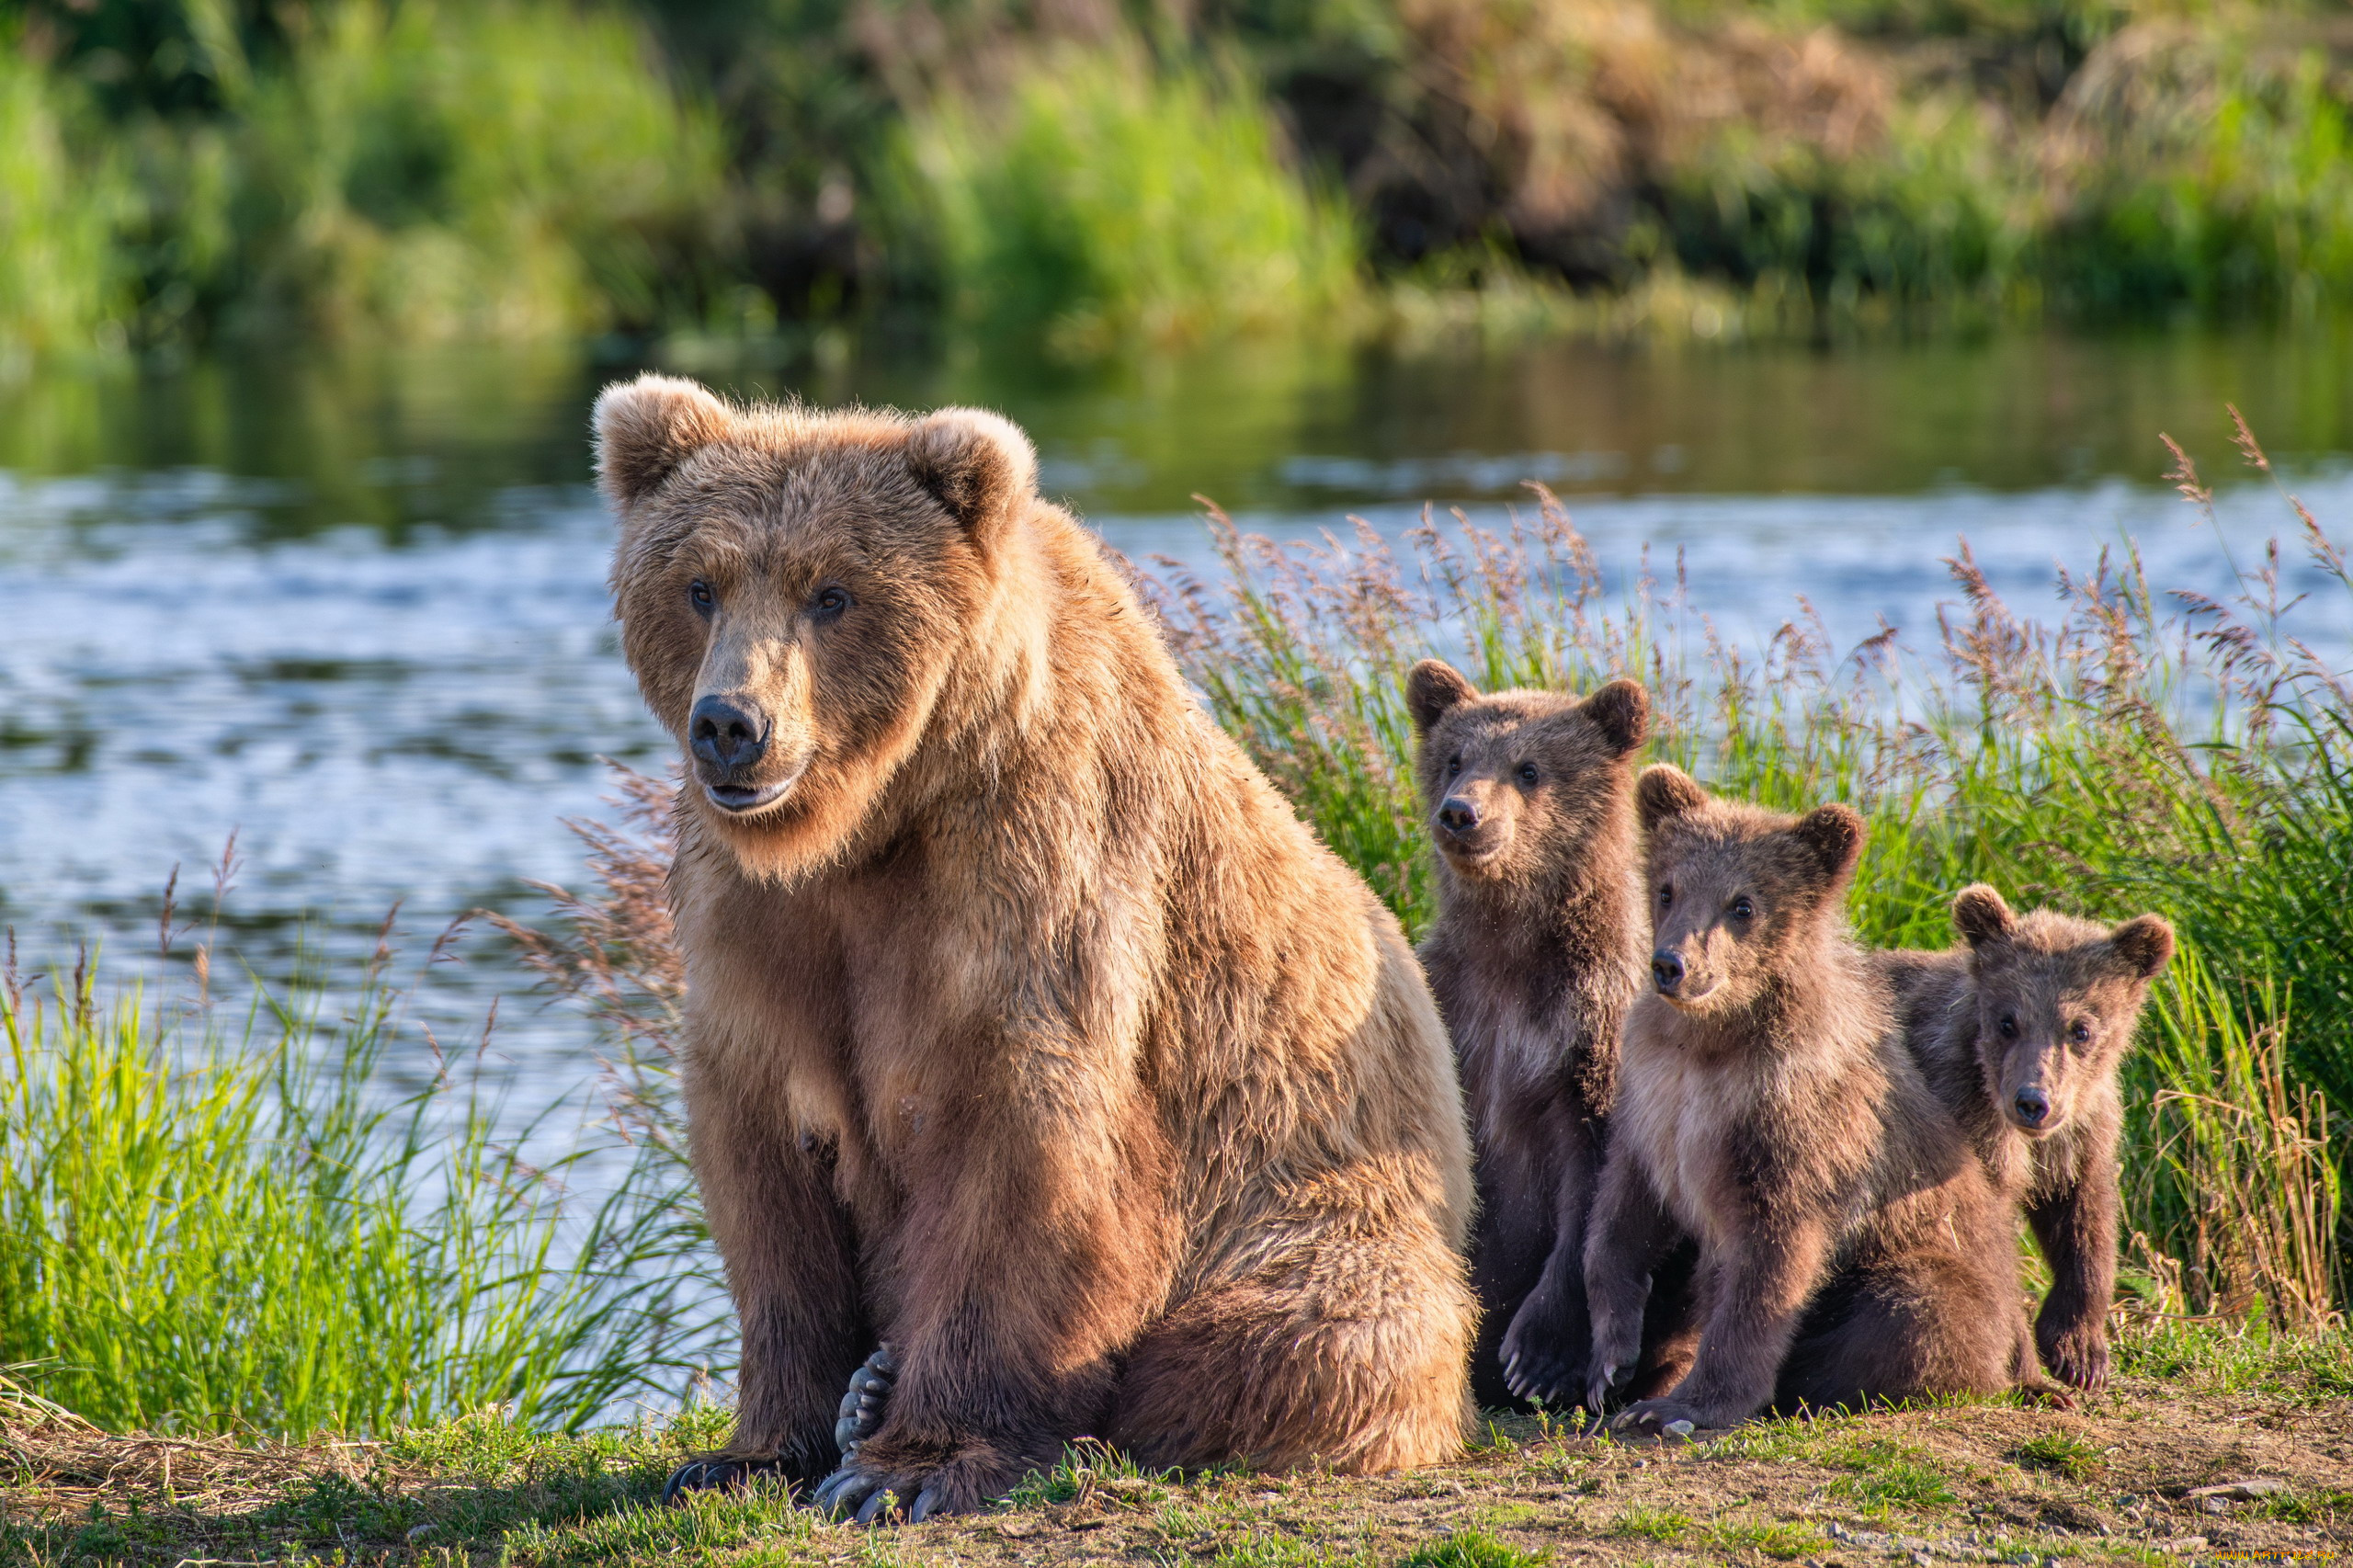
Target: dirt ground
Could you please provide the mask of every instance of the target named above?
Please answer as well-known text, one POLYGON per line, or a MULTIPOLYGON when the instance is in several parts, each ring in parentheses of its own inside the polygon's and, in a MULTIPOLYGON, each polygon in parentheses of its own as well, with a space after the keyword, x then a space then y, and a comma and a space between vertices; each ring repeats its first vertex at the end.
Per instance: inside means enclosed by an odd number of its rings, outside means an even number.
POLYGON ((510 1568, 514 1564, 620 1562, 935 1564, 1410 1565, 1414 1568, 1527 1568, 1530 1564, 1733 1562, 1831 1564, 2097 1562, 2347 1561, 2353 1552, 2353 1396, 2278 1381, 2129 1380, 2068 1411, 1971 1404, 1752 1426, 1665 1446, 1588 1438, 1529 1416, 1500 1420, 1460 1463, 1390 1477, 1150 1476, 1084 1447, 991 1514, 870 1531, 822 1519, 777 1493, 711 1498, 666 1511, 653 1502, 666 1467, 708 1432, 688 1421, 582 1438, 539 1437, 481 1417, 381 1444, 288 1446, 104 1436, 59 1425, 0 1426, 0 1563, 41 1568, 97 1562, 185 1568, 308 1562, 510 1568))

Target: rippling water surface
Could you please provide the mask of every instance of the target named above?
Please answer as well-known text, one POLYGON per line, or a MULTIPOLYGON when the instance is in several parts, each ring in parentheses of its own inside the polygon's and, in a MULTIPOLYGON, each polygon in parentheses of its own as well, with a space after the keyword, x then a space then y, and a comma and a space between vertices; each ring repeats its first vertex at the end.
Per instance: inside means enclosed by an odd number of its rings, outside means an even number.
MULTIPOLYGON (((350 359, 262 355, 149 372, 57 372, 0 390, 0 915, 36 961, 97 937, 118 959, 151 950, 167 875, 200 890, 232 832, 244 865, 223 917, 244 960, 273 980, 292 972, 305 944, 332 961, 366 954, 395 902, 413 951, 464 909, 538 910, 530 881, 577 881, 578 853, 561 819, 603 812, 603 756, 658 768, 666 752, 619 658, 603 585, 609 528, 587 484, 586 408, 598 384, 636 366, 574 353, 472 351, 350 359)), ((1574 346, 1437 357, 1245 349, 1093 372, 1045 372, 976 356, 710 361, 683 367, 741 393, 1001 407, 1037 436, 1045 482, 1130 554, 1209 563, 1196 492, 1277 537, 1307 537, 1354 514, 1394 533, 1431 502, 1498 521, 1529 478, 1560 491, 1620 588, 1642 568, 1685 574, 1690 603, 1729 638, 1754 643, 1806 603, 1843 642, 1891 622, 1923 647, 1951 586, 1942 562, 1963 536, 1997 586, 2028 608, 2048 603, 2056 568, 2135 538, 2156 586, 2222 591, 2289 517, 2268 490, 2226 488, 2220 538, 2161 483, 2167 429, 2219 479, 2238 479, 2222 403, 2236 401, 2326 521, 2353 525, 2353 360, 2332 336, 2279 339, 2001 340, 1974 346, 1623 353, 1574 346)), ((579 1084, 593 1043, 578 1022, 509 1002, 496 1058, 533 1096, 579 1084)), ((522 980, 487 942, 434 986, 427 1017, 456 1038, 522 980)), ((2339 601, 2313 631, 2334 648, 2353 642, 2339 601)))

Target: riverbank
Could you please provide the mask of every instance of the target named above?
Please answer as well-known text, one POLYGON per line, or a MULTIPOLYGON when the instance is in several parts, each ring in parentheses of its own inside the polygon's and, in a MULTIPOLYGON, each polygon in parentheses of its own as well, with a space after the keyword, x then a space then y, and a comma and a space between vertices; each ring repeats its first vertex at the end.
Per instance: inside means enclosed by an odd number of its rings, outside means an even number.
POLYGON ((693 1561, 710 1567, 1199 1562, 1216 1568, 1533 1568, 1540 1562, 2133 1563, 2210 1562, 2222 1551, 2313 1554, 2353 1551, 2353 1349, 2344 1338, 2269 1344, 2206 1329, 2125 1330, 2116 1386, 2063 1413, 1998 1403, 1943 1406, 1808 1422, 1765 1422, 1675 1448, 1594 1441, 1528 1418, 1499 1419, 1459 1463, 1387 1477, 1151 1476, 1085 1447, 989 1513, 882 1531, 825 1522, 775 1493, 702 1496, 681 1510, 658 1506, 660 1481, 679 1457, 724 1429, 713 1410, 573 1438, 537 1435, 489 1413, 359 1443, 102 1435, 21 1407, 0 1416, 0 1566, 178 1568, 189 1563, 404 1563, 540 1568, 693 1561))
POLYGON ((1308 330, 1356 339, 1448 332, 1694 336, 1961 329, 2044 320, 2313 318, 2353 305, 2353 27, 2336 5, 2171 6, 2154 0, 2032 0, 1952 7, 1896 1, 1385 0, 1354 7, 1165 7, 1141 17, 1101 0, 1029 10, 913 3, 884 23, 859 6, 656 6, 617 0, 269 0, 240 7, 105 3, 30 6, 0 40, 0 366, 286 332, 349 337, 760 336, 799 324, 901 317, 1090 357, 1222 335, 1308 330))

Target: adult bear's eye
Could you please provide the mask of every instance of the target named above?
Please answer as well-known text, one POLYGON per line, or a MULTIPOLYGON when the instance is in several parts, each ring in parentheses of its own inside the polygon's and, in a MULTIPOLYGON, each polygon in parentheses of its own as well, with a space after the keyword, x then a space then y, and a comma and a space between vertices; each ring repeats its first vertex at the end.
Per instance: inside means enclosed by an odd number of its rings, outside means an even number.
POLYGON ((812 608, 815 615, 828 619, 839 616, 851 605, 851 597, 845 589, 835 585, 823 588, 813 600, 812 608))
POLYGON ((1539 780, 1539 769, 1536 764, 1532 762, 1522 763, 1518 772, 1518 776, 1522 783, 1529 786, 1534 786, 1539 780))
POLYGON ((2077 1020, 2071 1026, 2070 1038, 2073 1042, 2078 1045, 2088 1044, 2092 1039, 2092 1030, 2087 1022, 2077 1020))
POLYGON ((2006 1014, 1999 1021, 1998 1029, 2004 1039, 2014 1039, 2018 1037, 2018 1029, 2015 1017, 2006 1014))
POLYGON ((707 582, 698 579, 690 584, 688 596, 691 604, 699 613, 708 615, 715 607, 715 596, 707 582))
POLYGON ((1447 776, 1451 778, 1459 775, 1461 769, 1462 764, 1461 756, 1457 755, 1449 758, 1446 766, 1447 776))
POLYGON ((1735 919, 1745 920, 1752 918, 1755 914, 1755 907, 1752 900, 1745 895, 1734 900, 1731 906, 1731 913, 1735 919))
POLYGON ((1659 891, 1659 902, 1662 909, 1671 907, 1674 896, 1671 885, 1662 885, 1659 891))

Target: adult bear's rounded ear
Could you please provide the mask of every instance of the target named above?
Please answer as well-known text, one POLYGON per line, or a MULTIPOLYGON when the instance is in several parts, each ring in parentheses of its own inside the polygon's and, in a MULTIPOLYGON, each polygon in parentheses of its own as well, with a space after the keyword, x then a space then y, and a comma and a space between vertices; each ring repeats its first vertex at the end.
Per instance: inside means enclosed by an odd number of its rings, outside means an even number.
POLYGON ((2169 922, 2160 915, 2148 913, 2120 925, 2109 934, 2109 946, 2142 981, 2152 981, 2164 971, 2173 957, 2176 946, 2175 932, 2169 922))
POLYGON ((1009 420, 984 411, 951 406, 919 420, 908 433, 905 460, 915 478, 970 534, 979 538, 993 533, 1018 504, 1034 494, 1036 466, 1034 450, 1027 436, 1009 420))
POLYGON ((1693 812, 1708 804, 1710 798, 1705 789, 1680 769, 1665 763, 1646 767, 1637 779, 1635 794, 1638 813, 1642 825, 1646 831, 1671 818, 1693 812))
POLYGON ((1646 689, 1640 683, 1625 678, 1608 683, 1584 699, 1580 710, 1597 725, 1618 756, 1623 757, 1641 748, 1647 737, 1651 706, 1646 689))
POLYGON ((695 452, 728 435, 735 416, 726 404, 701 385, 690 381, 651 373, 608 386, 597 398, 592 417, 596 467, 600 488, 616 507, 624 508, 650 494, 695 452))
POLYGON ((1844 880, 1853 870, 1859 858, 1867 830, 1863 818, 1850 807, 1836 802, 1816 808, 1800 819, 1792 831, 1798 838, 1813 852, 1827 881, 1834 884, 1844 880))
POLYGON ((1447 712, 1461 703, 1478 697, 1476 687, 1448 663, 1434 658, 1420 661, 1410 671, 1406 687, 1406 700, 1410 717, 1417 735, 1425 735, 1447 712))
POLYGON ((2016 930, 2016 918, 2001 894, 1988 884, 1975 883, 1962 889, 1954 898, 1950 911, 1955 929, 1973 949, 2011 939, 2016 930))

